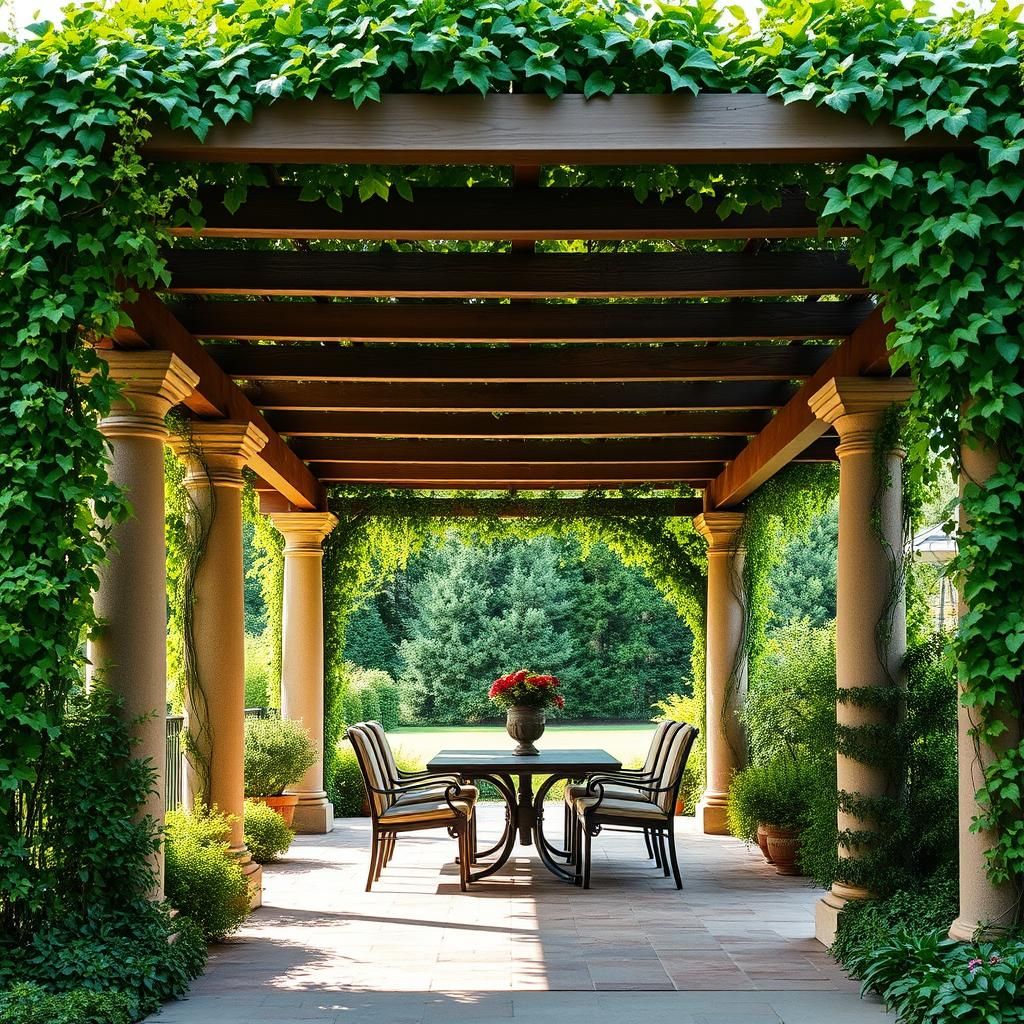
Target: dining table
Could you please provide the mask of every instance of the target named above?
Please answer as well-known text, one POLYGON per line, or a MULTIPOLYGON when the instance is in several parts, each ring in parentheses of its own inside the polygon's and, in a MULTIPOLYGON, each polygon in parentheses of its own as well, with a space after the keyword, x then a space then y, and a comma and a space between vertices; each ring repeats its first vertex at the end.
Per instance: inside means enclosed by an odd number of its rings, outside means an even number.
POLYGON ((544 802, 552 787, 560 781, 578 781, 593 773, 615 772, 621 769, 621 762, 603 749, 541 749, 537 755, 517 755, 509 751, 444 749, 431 758, 426 767, 430 773, 454 775, 470 783, 488 782, 497 789, 505 804, 505 825, 500 839, 488 849, 475 851, 471 881, 478 881, 499 871, 509 861, 517 840, 524 847, 534 846, 542 863, 554 876, 571 883, 576 875, 564 864, 570 853, 554 843, 543 834, 544 802), (536 776, 546 776, 535 790, 534 783, 536 776))

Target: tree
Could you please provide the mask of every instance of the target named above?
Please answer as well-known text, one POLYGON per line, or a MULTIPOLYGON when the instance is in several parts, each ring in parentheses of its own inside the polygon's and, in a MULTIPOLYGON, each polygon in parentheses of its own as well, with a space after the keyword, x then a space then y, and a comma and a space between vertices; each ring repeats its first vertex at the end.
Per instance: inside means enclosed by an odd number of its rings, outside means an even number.
POLYGON ((836 617, 836 577, 838 534, 838 506, 834 502, 830 508, 812 520, 806 535, 795 538, 784 549, 781 560, 769 576, 773 594, 772 609, 773 618, 778 625, 786 625, 806 618, 812 627, 821 627, 836 617))
POLYGON ((371 600, 352 615, 346 626, 345 647, 345 659, 364 668, 382 670, 392 675, 396 674, 398 663, 397 645, 385 625, 376 600, 371 600))

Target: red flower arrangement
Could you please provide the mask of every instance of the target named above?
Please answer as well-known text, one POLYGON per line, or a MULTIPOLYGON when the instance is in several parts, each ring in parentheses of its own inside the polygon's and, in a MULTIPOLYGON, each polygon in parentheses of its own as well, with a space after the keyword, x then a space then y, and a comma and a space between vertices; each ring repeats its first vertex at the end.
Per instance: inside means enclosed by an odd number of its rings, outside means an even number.
POLYGON ((552 675, 531 674, 528 670, 519 670, 500 677, 493 682, 488 692, 488 697, 503 710, 519 705, 537 708, 564 708, 565 700, 556 690, 560 685, 559 679, 552 675))

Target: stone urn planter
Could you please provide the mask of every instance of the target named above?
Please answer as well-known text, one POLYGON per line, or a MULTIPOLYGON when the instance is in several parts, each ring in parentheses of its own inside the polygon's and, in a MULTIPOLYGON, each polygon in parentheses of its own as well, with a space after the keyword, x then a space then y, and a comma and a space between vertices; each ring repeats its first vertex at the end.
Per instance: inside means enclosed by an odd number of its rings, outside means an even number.
POLYGON ((776 868, 777 873, 784 875, 800 875, 797 862, 800 846, 799 834, 796 830, 765 823, 763 827, 768 851, 767 855, 776 868))
POLYGON ((513 705, 507 709, 506 728, 511 738, 518 742, 514 752, 517 756, 539 756, 539 752, 534 744, 544 733, 546 721, 544 709, 523 705, 513 705))
POLYGON ((774 863, 768 847, 767 833, 763 824, 759 823, 757 829, 757 843, 767 863, 771 864, 774 863))
POLYGON ((278 813, 289 827, 292 825, 296 806, 299 798, 297 794, 280 794, 268 796, 253 796, 249 799, 269 806, 278 813))

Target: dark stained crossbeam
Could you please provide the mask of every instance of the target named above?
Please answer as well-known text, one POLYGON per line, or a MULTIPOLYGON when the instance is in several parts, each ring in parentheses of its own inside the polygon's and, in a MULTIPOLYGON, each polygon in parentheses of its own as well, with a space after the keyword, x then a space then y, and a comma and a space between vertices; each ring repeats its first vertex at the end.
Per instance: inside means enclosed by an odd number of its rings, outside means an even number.
MULTIPOLYGON (((690 194, 679 194, 663 201, 655 196, 639 202, 630 190, 587 188, 418 188, 410 202, 394 196, 388 201, 375 196, 363 202, 351 197, 339 212, 324 201, 301 201, 298 187, 252 188, 238 210, 230 213, 223 203, 224 188, 204 187, 198 192, 204 226, 200 233, 207 237, 248 238, 407 240, 460 239, 472 240, 673 239, 724 239, 817 237, 819 230, 817 215, 807 207, 805 195, 783 194, 780 205, 770 210, 757 206, 719 218, 713 198, 695 212, 688 204, 690 194)), ((193 236, 192 227, 175 226, 172 235, 193 236)), ((854 229, 834 228, 830 235, 854 235, 854 229)))
POLYGON ((703 511, 703 501, 699 498, 584 498, 570 497, 518 499, 486 498, 465 499, 459 498, 419 497, 412 503, 398 499, 390 502, 385 498, 378 498, 371 502, 355 498, 332 503, 332 509, 340 516, 381 515, 396 518, 431 516, 442 518, 496 518, 507 519, 565 517, 615 517, 692 518, 703 511))
POLYGON ((450 303, 296 302, 182 301, 172 305, 175 314, 196 337, 214 339, 299 341, 496 342, 529 343, 535 342, 728 341, 835 339, 846 338, 875 310, 872 300, 860 298, 843 302, 595 303, 450 303))
POLYGON ((546 382, 748 380, 795 380, 810 377, 834 350, 826 346, 749 345, 641 347, 574 347, 567 349, 518 348, 510 349, 427 349, 417 346, 365 348, 225 345, 205 349, 232 378, 264 381, 464 382, 546 382))
POLYGON ((292 450, 307 462, 457 465, 488 465, 532 463, 559 464, 650 463, 728 461, 745 445, 739 438, 715 439, 700 438, 584 441, 576 440, 522 441, 478 440, 426 440, 318 439, 306 438, 291 441, 292 450))
POLYGON ((663 464, 627 464, 575 465, 531 464, 483 466, 405 466, 390 464, 346 463, 310 463, 311 469, 325 483, 379 484, 385 486, 409 486, 426 489, 447 490, 469 487, 484 489, 584 489, 595 487, 635 486, 644 484, 673 486, 680 484, 701 485, 722 469, 722 463, 673 463, 663 464))
POLYGON ((498 439, 729 436, 748 436, 761 430, 769 420, 771 414, 765 411, 634 413, 611 412, 597 413, 510 413, 499 416, 486 413, 442 413, 279 411, 267 413, 267 421, 282 434, 295 438, 320 436, 363 438, 381 437, 410 438, 493 438, 498 439))
POLYGON ((633 411, 740 410, 773 409, 785 404, 796 389, 787 382, 754 381, 748 382, 674 383, 654 382, 630 383, 526 384, 390 384, 322 382, 262 382, 243 389, 259 409, 361 411, 448 412, 455 411, 492 413, 515 412, 593 412, 605 410, 633 411))
POLYGON ((918 158, 971 149, 971 141, 938 132, 921 132, 906 140, 901 130, 805 103, 788 104, 759 94, 705 94, 699 96, 624 94, 587 101, 580 95, 565 95, 553 100, 541 95, 517 94, 463 95, 392 94, 356 109, 348 100, 282 101, 255 111, 251 124, 213 125, 202 143, 192 132, 156 126, 142 153, 146 159, 271 164, 303 163, 414 164, 687 164, 853 162, 869 154, 918 158))
POLYGON ((285 252, 175 249, 167 254, 171 280, 169 291, 184 294, 251 294, 255 295, 438 298, 606 298, 623 297, 656 298, 739 297, 868 293, 866 285, 845 255, 824 251, 758 253, 600 253, 594 254, 346 252, 285 252))

